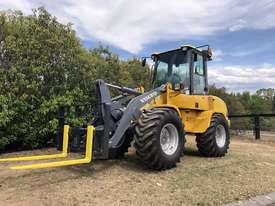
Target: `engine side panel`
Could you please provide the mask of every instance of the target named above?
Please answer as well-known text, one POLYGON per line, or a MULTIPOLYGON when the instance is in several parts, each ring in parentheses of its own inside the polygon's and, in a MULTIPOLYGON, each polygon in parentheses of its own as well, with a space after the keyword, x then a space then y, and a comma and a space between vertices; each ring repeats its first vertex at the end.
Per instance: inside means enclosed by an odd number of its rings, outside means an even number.
POLYGON ((202 95, 187 95, 179 92, 171 91, 162 94, 156 98, 146 107, 167 107, 175 109, 179 114, 185 127, 185 131, 189 133, 201 133, 205 132, 210 125, 210 122, 213 114, 216 113, 222 114, 227 120, 229 125, 231 123, 227 117, 228 113, 226 105, 223 100, 219 98, 214 96, 202 95))

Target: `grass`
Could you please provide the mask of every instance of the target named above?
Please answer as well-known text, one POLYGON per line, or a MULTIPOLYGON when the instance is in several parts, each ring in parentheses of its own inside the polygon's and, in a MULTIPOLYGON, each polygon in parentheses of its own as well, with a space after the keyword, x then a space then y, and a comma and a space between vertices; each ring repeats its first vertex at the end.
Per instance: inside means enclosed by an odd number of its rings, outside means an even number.
POLYGON ((256 141, 251 138, 233 138, 229 153, 226 157, 220 158, 205 158, 200 156, 197 151, 193 137, 187 137, 186 154, 176 168, 162 172, 150 171, 145 168, 136 157, 133 150, 128 154, 125 159, 119 160, 96 161, 90 165, 83 165, 53 169, 18 171, 12 171, 5 169, 10 163, 1 164, 0 169, 0 205, 48 205, 52 206, 59 205, 175 205, 219 205, 244 199, 269 192, 275 191, 275 139, 264 139, 260 141, 256 141))

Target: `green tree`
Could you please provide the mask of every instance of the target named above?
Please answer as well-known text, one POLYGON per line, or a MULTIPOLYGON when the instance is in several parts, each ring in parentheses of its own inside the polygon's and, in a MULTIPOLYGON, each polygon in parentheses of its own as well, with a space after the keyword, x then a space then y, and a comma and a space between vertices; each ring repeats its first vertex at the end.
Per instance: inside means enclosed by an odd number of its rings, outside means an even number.
MULTIPOLYGON (((141 63, 137 58, 121 61, 118 55, 112 53, 108 47, 100 47, 89 50, 85 49, 81 44, 70 24, 66 25, 61 24, 43 8, 34 9, 32 15, 25 16, 19 11, 10 11, 1 13, 0 18, 0 122, 0 151, 6 148, 33 148, 43 146, 48 142, 53 140, 57 126, 56 112, 59 105, 69 105, 85 103, 96 103, 95 84, 95 79, 104 79, 106 82, 133 87, 137 87, 142 83, 148 83, 148 67, 140 67, 141 63)), ((80 123, 78 118, 73 114, 70 118, 73 122, 80 123)))
POLYGON ((0 76, 1 80, 0 85, 0 93, 4 102, 1 109, 1 116, 5 116, 4 123, 1 124, 2 128, 1 140, 7 140, 0 143, 2 148, 11 143, 17 147, 30 148, 40 146, 44 144, 53 138, 57 123, 56 119, 51 116, 51 112, 56 111, 58 104, 72 104, 74 100, 83 101, 88 98, 80 88, 82 73, 83 66, 82 57, 85 52, 70 25, 62 25, 43 8, 35 9, 33 15, 27 16, 23 16, 21 12, 9 12, 1 14, 0 23, 0 76))

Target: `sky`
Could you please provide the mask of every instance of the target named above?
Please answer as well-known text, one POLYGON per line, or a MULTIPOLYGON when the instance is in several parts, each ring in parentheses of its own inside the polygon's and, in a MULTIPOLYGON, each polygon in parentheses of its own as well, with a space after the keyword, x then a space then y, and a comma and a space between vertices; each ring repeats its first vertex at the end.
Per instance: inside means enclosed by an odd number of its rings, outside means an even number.
POLYGON ((91 0, 0 0, 0 10, 15 9, 20 10, 27 15, 32 13, 31 9, 43 6, 61 22, 65 24, 72 23, 74 28, 85 47, 92 48, 100 45, 107 45, 122 58, 149 56, 154 52, 159 52, 179 47, 184 44, 191 44, 195 46, 209 44, 213 49, 213 61, 209 62, 209 83, 221 87, 226 87, 229 91, 236 92, 249 91, 254 92, 260 88, 275 88, 275 0, 205 0, 201 1, 185 0, 91 0))

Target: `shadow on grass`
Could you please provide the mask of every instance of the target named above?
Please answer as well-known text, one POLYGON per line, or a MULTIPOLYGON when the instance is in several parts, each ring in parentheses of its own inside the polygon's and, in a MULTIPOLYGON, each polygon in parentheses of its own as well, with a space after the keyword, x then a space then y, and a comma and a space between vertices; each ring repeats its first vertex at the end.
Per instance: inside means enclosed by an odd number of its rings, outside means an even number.
MULTIPOLYGON (((92 163, 69 166, 52 169, 44 169, 34 170, 25 174, 19 175, 21 178, 24 177, 26 178, 31 176, 33 177, 37 177, 49 174, 55 173, 59 173, 68 172, 75 176, 73 178, 92 177, 105 172, 114 168, 115 167, 135 173, 143 173, 141 174, 150 173, 155 173, 158 171, 150 169, 144 165, 142 161, 136 155, 134 150, 132 150, 122 158, 118 159, 108 160, 93 160, 92 163)), ((199 152, 195 149, 186 147, 184 151, 184 155, 189 156, 202 157, 199 152)), ((71 178, 69 174, 68 176, 70 177, 58 178, 49 183, 66 181, 71 178)), ((13 177, 8 177, 9 179, 18 178, 18 175, 13 177)))
POLYGON ((136 173, 147 173, 158 172, 155 170, 153 170, 145 166, 145 164, 137 157, 135 153, 134 153, 126 156, 121 162, 120 166, 125 169, 128 170, 134 171, 136 173))
MULTIPOLYGON (((100 173, 113 168, 117 166, 124 170, 127 170, 131 171, 135 173, 155 173, 158 171, 150 169, 144 165, 140 159, 137 156, 134 151, 131 151, 131 152, 125 155, 125 157, 119 159, 111 160, 95 160, 90 164, 86 164, 66 167, 65 169, 74 172, 76 172, 84 176, 95 176, 100 173)), ((189 156, 199 157, 203 157, 198 151, 197 149, 189 148, 185 148, 184 153, 184 155, 189 156)))
POLYGON ((198 150, 193 148, 187 148, 189 147, 185 148, 183 154, 184 152, 184 155, 188 156, 203 157, 199 152, 198 150))
POLYGON ((111 169, 117 166, 124 170, 128 170, 133 171, 139 173, 149 172, 152 171, 144 166, 144 165, 133 152, 126 154, 125 157, 119 159, 99 160, 93 160, 92 163, 73 166, 70 166, 62 168, 63 169, 67 170, 74 173, 77 173, 83 176, 95 176, 98 174, 111 169))
POLYGON ((115 162, 111 160, 93 160, 92 163, 87 164, 83 164, 71 166, 67 166, 62 168, 63 170, 67 170, 67 171, 79 174, 79 175, 88 177, 96 175, 98 173, 100 173, 107 170, 111 168, 115 165, 115 162))

